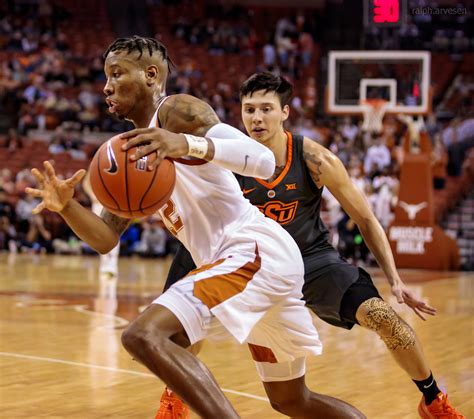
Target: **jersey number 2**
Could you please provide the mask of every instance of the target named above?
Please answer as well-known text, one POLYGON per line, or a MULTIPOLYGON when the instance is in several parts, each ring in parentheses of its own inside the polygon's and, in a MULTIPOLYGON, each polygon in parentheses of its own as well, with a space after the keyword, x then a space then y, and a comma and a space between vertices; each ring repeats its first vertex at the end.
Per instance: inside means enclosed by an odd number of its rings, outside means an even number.
POLYGON ((171 233, 176 237, 178 233, 184 226, 181 218, 177 212, 174 204, 172 200, 169 200, 165 205, 164 211, 162 209, 163 220, 166 226, 171 233))

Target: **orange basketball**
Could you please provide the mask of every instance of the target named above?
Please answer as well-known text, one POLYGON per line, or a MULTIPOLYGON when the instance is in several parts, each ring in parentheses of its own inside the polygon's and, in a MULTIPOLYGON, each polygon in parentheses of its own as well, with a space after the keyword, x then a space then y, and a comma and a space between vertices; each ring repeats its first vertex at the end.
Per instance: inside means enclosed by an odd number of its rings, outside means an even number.
POLYGON ((168 201, 172 193, 175 183, 175 167, 172 161, 165 159, 152 171, 148 169, 149 164, 156 158, 152 155, 146 156, 136 161, 131 161, 130 156, 137 148, 133 148, 125 151, 120 148, 124 143, 117 134, 102 145, 94 156, 89 168, 91 187, 98 201, 110 212, 124 218, 134 218, 152 215, 168 201))

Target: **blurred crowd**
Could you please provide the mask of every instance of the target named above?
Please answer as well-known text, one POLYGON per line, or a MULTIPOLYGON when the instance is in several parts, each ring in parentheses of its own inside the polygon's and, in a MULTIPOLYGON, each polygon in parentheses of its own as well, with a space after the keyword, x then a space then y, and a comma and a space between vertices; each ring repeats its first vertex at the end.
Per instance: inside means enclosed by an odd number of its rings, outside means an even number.
MULTIPOLYGON (((390 115, 386 120, 384 131, 378 134, 363 132, 360 119, 348 117, 329 121, 315 127, 292 125, 287 128, 320 142, 338 156, 346 167, 353 182, 364 192, 375 215, 385 229, 390 225, 397 202, 399 183, 399 170, 406 152, 409 133, 407 125, 390 115)), ((24 193, 25 186, 35 187, 36 182, 28 166, 15 175, 7 168, 0 170, 0 250, 30 252, 91 253, 90 249, 78 240, 70 230, 54 214, 32 215, 31 210, 40 202, 24 193)), ((447 175, 456 176, 461 175, 466 149, 474 145, 474 118, 455 119, 448 122, 438 121, 434 115, 430 115, 421 131, 430 141, 433 175, 433 185, 435 189, 444 189, 447 175)), ((327 189, 323 193, 323 219, 330 230, 332 243, 339 248, 347 259, 368 264, 372 262, 369 252, 355 224, 343 212, 340 205, 327 189)), ((174 251, 177 242, 165 231, 160 219, 136 220, 121 240, 121 255, 164 256, 174 251)), ((0 143, 7 150, 18 150, 27 138, 16 135, 8 142, 0 143)), ((58 148, 63 153, 63 143, 57 135, 49 146, 49 152, 53 155, 58 148)), ((85 205, 90 205, 89 199, 81 187, 75 196, 85 205)), ((64 178, 73 174, 65 172, 64 178)))
MULTIPOLYGON (((24 193, 25 187, 36 187, 36 180, 32 175, 28 167, 14 175, 7 167, 0 170, 0 251, 28 253, 88 254, 96 253, 84 243, 78 240, 70 228, 60 220, 58 215, 47 212, 33 215, 32 210, 41 202, 30 195, 24 193)), ((161 221, 158 217, 151 217, 144 220, 136 220, 121 238, 121 255, 125 256, 138 255, 145 257, 163 257, 176 251, 177 240, 169 234, 161 221)), ((76 198, 84 205, 90 207, 91 203, 83 188, 79 187, 76 193, 76 198)), ((65 178, 73 173, 67 173, 58 177, 65 178)))
MULTIPOLYGON (((83 161, 85 168, 93 150, 84 140, 84 135, 91 132, 121 132, 131 127, 128 123, 111 118, 104 107, 102 90, 104 83, 102 49, 91 48, 86 56, 78 52, 71 43, 64 29, 74 17, 68 10, 49 0, 5 2, 0 7, 0 69, 0 134, 0 153, 5 151, 7 156, 22 152, 31 130, 49 133, 46 147, 50 157, 69 155, 74 161, 83 161)), ((272 27, 258 30, 246 9, 222 6, 213 12, 220 16, 196 20, 183 15, 169 26, 173 38, 191 48, 205 49, 209 57, 228 57, 256 64, 249 71, 269 70, 282 74, 296 85, 295 94, 290 105, 292 110, 287 128, 318 141, 339 156, 356 185, 364 191, 375 214, 385 228, 390 224, 397 198, 399 169, 403 158, 407 126, 399 121, 389 121, 389 128, 379 135, 363 133, 360 118, 333 118, 318 114, 317 63, 316 29, 314 19, 301 12, 276 19, 272 27)), ((33 252, 86 253, 90 252, 54 214, 32 215, 31 210, 38 204, 37 200, 24 194, 24 187, 36 185, 28 166, 14 172, 5 167, 0 170, 0 250, 33 252)), ((428 117, 423 128, 431 142, 435 188, 443 189, 447 175, 457 176, 461 173, 464 149, 472 142, 474 128, 471 79, 465 78, 458 81, 454 89, 460 99, 458 107, 460 117, 452 120, 440 118, 434 113, 428 117)), ((169 80, 167 94, 188 93, 208 101, 221 119, 242 129, 239 107, 239 85, 248 75, 235 69, 212 84, 205 78, 208 65, 190 54, 181 58, 169 80)), ((413 15, 398 34, 367 32, 365 41, 368 47, 380 49, 419 46, 441 51, 464 52, 471 42, 468 34, 454 30, 461 16, 450 17, 442 26, 447 42, 439 31, 429 29, 434 15, 413 15)), ((350 259, 370 263, 369 254, 355 225, 342 211, 339 204, 326 190, 324 196, 323 217, 330 229, 333 242, 350 259)), ((123 255, 162 256, 174 251, 175 242, 164 230, 159 219, 135 222, 122 238, 121 251, 123 255)), ((90 204, 86 194, 79 190, 78 196, 81 203, 90 204)), ((71 172, 65 171, 61 176, 69 176, 71 172)), ((168 45, 172 55, 174 45, 168 45)))
POLYGON ((71 18, 71 14, 54 2, 47 0, 35 2, 5 2, 0 7, 1 14, 0 23, 0 49, 1 53, 0 80, 0 130, 10 127, 17 128, 21 134, 26 134, 29 129, 51 130, 65 122, 75 123, 80 130, 116 131, 124 128, 124 124, 111 118, 106 112, 102 102, 101 92, 104 82, 102 51, 98 50, 91 58, 76 53, 62 29, 71 18))

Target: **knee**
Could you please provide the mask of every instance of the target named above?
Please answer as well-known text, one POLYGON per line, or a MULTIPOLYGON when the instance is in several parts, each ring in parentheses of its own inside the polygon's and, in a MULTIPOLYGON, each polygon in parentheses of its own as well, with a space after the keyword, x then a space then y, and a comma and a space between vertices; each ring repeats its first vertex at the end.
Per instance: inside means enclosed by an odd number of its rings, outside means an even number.
POLYGON ((415 335, 413 330, 403 319, 402 320, 389 304, 378 298, 374 298, 364 302, 359 309, 357 314, 359 323, 363 326, 376 332, 387 345, 391 349, 397 349, 401 347, 405 349, 415 344, 415 335))
POLYGON ((121 341, 123 346, 129 353, 134 354, 137 348, 147 340, 146 335, 141 329, 131 324, 124 330, 121 336, 121 341))
POLYGON ((133 323, 127 327, 122 334, 121 339, 122 344, 127 351, 132 355, 138 358, 140 354, 156 346, 164 346, 159 343, 165 340, 163 336, 157 330, 152 334, 146 327, 142 327, 133 323))

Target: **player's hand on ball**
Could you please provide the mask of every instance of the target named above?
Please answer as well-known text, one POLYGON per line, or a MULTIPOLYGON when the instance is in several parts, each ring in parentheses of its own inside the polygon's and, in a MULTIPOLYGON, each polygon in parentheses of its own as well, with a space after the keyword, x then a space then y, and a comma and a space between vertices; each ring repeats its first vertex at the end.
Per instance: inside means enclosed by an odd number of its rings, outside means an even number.
POLYGON ((167 157, 172 158, 177 158, 185 156, 188 151, 188 145, 184 134, 177 134, 164 129, 153 127, 151 128, 141 128, 131 130, 120 135, 120 138, 128 141, 121 147, 124 151, 139 146, 130 156, 131 160, 138 160, 144 156, 156 153, 156 159, 149 164, 148 168, 152 170, 160 164, 161 160, 167 157))
POLYGON ((74 195, 74 188, 82 179, 87 172, 83 169, 79 170, 71 177, 65 180, 61 180, 56 176, 55 171, 51 163, 45 160, 44 165, 44 172, 40 172, 38 169, 34 168, 30 171, 35 177, 38 183, 38 189, 30 188, 26 188, 25 192, 32 196, 43 199, 32 211, 33 214, 39 214, 44 208, 54 212, 61 212, 74 195))
POLYGON ((420 299, 400 280, 395 283, 392 287, 392 293, 397 299, 398 303, 408 305, 415 313, 419 317, 423 320, 426 320, 424 314, 427 314, 433 316, 436 314, 436 309, 426 303, 420 299))

